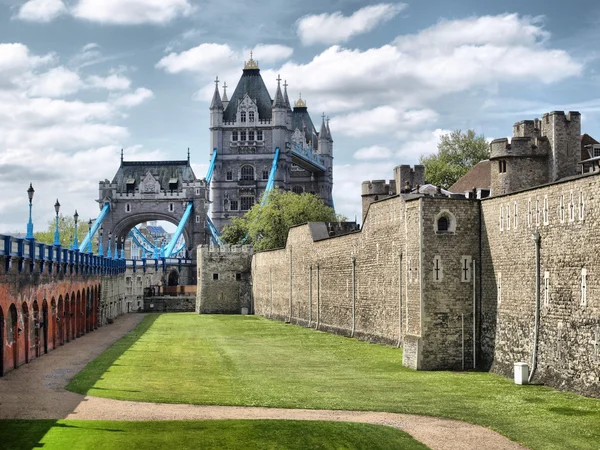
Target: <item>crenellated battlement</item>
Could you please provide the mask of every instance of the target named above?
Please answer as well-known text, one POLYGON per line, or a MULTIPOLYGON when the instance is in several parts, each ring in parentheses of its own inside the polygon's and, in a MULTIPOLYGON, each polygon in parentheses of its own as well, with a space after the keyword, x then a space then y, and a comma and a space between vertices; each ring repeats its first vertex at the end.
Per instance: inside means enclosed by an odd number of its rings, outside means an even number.
POLYGON ((388 183, 386 180, 373 180, 371 181, 363 181, 361 188, 361 192, 362 196, 373 195, 382 195, 386 196, 391 195, 395 195, 396 191, 395 181, 391 179, 388 183))
POLYGON ((226 244, 221 246, 216 246, 204 244, 199 246, 202 253, 244 253, 251 254, 253 253, 253 249, 251 245, 230 245, 226 244))
POLYGON ((550 149, 548 139, 545 137, 514 137, 510 140, 507 138, 502 138, 493 140, 490 145, 490 160, 508 157, 547 157, 550 149))

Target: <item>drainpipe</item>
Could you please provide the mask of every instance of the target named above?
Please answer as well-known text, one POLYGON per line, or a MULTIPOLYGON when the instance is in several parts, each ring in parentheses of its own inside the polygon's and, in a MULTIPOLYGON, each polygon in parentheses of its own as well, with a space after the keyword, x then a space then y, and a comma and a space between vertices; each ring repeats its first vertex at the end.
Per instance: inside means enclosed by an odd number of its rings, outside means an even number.
POLYGON ((356 304, 356 258, 352 256, 352 324, 351 337, 354 337, 355 331, 356 316, 355 312, 356 304))
POLYGON ((531 383, 537 368, 537 359, 539 335, 540 313, 540 252, 541 236, 537 230, 532 236, 535 242, 536 248, 536 275, 535 284, 536 305, 535 314, 534 337, 532 360, 531 369, 527 383, 531 383))
POLYGON ((402 334, 401 332, 402 328, 402 250, 399 253, 399 267, 398 271, 399 283, 399 300, 398 298, 399 303, 398 320, 399 320, 398 327, 398 331, 399 335, 398 337, 397 348, 400 348, 401 344, 402 334))

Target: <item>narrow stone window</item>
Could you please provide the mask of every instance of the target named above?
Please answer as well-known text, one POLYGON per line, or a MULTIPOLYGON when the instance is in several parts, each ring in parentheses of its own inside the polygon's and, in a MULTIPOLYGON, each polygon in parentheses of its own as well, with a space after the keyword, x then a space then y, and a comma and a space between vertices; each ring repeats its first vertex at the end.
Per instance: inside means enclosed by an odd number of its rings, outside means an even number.
POLYGON ((447 218, 442 216, 442 217, 439 218, 438 223, 438 231, 445 232, 443 231, 448 231, 449 223, 448 225, 448 220, 447 218))
POLYGON ((196 188, 195 191, 195 195, 200 195, 200 188, 196 188))
POLYGON ((213 273, 213 280, 216 281, 219 279, 219 274, 217 273, 213 273))
POLYGON ((572 189, 570 192, 569 217, 569 221, 572 222, 575 220, 575 216, 574 209, 575 209, 574 204, 574 197, 572 189))
POLYGON ((586 305, 587 307, 587 269, 582 267, 581 272, 581 306, 585 307, 586 305))
POLYGON ((441 257, 437 254, 434 258, 433 263, 433 281, 437 282, 441 282, 443 278, 443 273, 441 257))
POLYGON ((470 282, 471 280, 472 257, 471 256, 463 255, 461 258, 461 282, 470 282))
POLYGON ((240 141, 246 141, 246 136, 247 134, 245 130, 241 130, 243 131, 240 131, 240 141))
POLYGON ((236 281, 241 281, 242 278, 241 273, 236 273, 236 281))
POLYGON ((240 114, 240 121, 243 123, 247 122, 246 121, 246 112, 244 111, 243 110, 240 114))
POLYGON ((255 120, 255 112, 253 111, 249 111, 248 116, 248 121, 250 122, 254 122, 255 120))
POLYGON ((169 210, 170 212, 174 212, 174 203, 169 203, 169 210))
POLYGON ((250 130, 252 131, 248 131, 248 140, 250 141, 254 141, 255 139, 255 135, 254 131, 250 130))
POLYGON ((584 195, 582 190, 580 190, 579 197, 579 219, 581 222, 584 218, 584 195))
POLYGON ((528 199, 528 216, 527 220, 528 226, 530 229, 532 225, 532 203, 531 199, 528 199))
POLYGON ((536 226, 539 226, 540 224, 540 203, 538 198, 536 198, 536 206, 535 204, 536 210, 536 226))
POLYGON ((545 271, 544 274, 544 305, 547 306, 549 305, 549 281, 550 275, 549 271, 545 271))
POLYGON ((499 163, 499 173, 506 173, 506 166, 507 168, 506 161, 504 160, 500 160, 499 163))
POLYGON ((547 195, 544 196, 543 211, 543 221, 544 225, 548 225, 549 223, 549 214, 548 203, 548 199, 547 195))
POLYGON ((238 200, 231 200, 230 203, 230 210, 233 211, 237 211, 239 207, 238 204, 238 200))
POLYGON ((516 231, 518 224, 518 204, 515 200, 514 205, 514 215, 513 213, 514 221, 514 228, 516 231))
POLYGON ((257 130, 257 139, 258 141, 262 141, 263 139, 263 130, 257 130))
POLYGON ((559 213, 560 223, 564 223, 564 208, 565 210, 564 203, 564 194, 560 196, 559 213))
POLYGON ((195 218, 196 223, 200 223, 200 215, 196 215, 196 220, 195 218))
POLYGON ((233 179, 233 174, 231 170, 228 170, 226 173, 226 181, 232 181, 233 179))
POLYGON ((232 131, 232 141, 238 141, 238 132, 239 131, 236 130, 232 131))
POLYGON ((127 212, 131 212, 131 204, 127 203, 125 206, 125 211, 127 212))
POLYGON ((504 229, 504 209, 502 205, 500 207, 500 214, 499 225, 500 231, 503 231, 504 229))
POLYGON ((269 171, 267 170, 263 170, 262 173, 262 179, 264 180, 268 180, 269 176, 269 171))
POLYGON ((506 208, 506 229, 509 230, 510 230, 511 226, 510 205, 507 205, 506 208))

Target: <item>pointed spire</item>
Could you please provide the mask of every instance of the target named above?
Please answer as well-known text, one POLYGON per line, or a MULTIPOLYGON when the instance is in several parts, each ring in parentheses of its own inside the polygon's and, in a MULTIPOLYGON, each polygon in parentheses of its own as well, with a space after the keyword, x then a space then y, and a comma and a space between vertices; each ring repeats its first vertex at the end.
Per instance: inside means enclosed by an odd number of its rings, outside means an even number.
POLYGON ((288 110, 291 110, 291 106, 288 95, 287 89, 288 83, 287 85, 287 80, 284 80, 284 85, 283 83, 284 88, 284 92, 283 97, 284 95, 284 101, 285 105, 288 110))
POLYGON ((330 119, 331 118, 327 117, 327 121, 326 121, 328 137, 331 141, 332 139, 332 137, 329 124, 330 119))
POLYGON ((285 103, 281 90, 280 82, 281 80, 280 76, 278 74, 277 81, 277 88, 274 101, 273 102, 273 108, 285 108, 285 103))
POLYGON ((223 109, 223 106, 218 87, 218 83, 219 81, 218 76, 217 76, 214 82, 215 82, 215 90, 212 101, 211 102, 210 109, 223 109))
POLYGON ((319 139, 326 139, 328 136, 327 131, 327 127, 325 121, 325 113, 323 113, 322 116, 322 122, 321 127, 319 133, 319 139))
POLYGON ((227 86, 226 81, 223 85, 224 92, 222 98, 222 102, 224 103, 229 101, 227 95, 227 91, 226 93, 227 86))
POLYGON ((121 152, 121 164, 123 163, 124 157, 124 151, 122 147, 121 152))
POLYGON ((188 164, 190 161, 190 149, 188 146, 187 158, 188 164))

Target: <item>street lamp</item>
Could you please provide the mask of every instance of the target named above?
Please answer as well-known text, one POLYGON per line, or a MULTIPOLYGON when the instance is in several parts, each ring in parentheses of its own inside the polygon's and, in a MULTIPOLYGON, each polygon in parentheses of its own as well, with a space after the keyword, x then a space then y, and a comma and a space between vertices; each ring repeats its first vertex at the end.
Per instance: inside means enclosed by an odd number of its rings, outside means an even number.
POLYGON ((112 238, 112 232, 109 232, 108 239, 107 258, 111 258, 112 256, 111 244, 112 238))
POLYGON ((91 253, 92 253, 92 239, 91 232, 93 220, 90 218, 88 224, 88 233, 89 237, 88 252, 91 253))
POLYGON ((121 240, 121 259, 125 259, 125 237, 122 237, 121 240))
POLYGON ((59 216, 60 206, 61 206, 57 198, 55 205, 54 206, 56 214, 56 222, 54 238, 54 246, 61 246, 60 242, 59 223, 59 216))
POLYGON ((29 221, 27 225, 27 232, 26 239, 29 240, 34 240, 33 230, 32 213, 32 201, 34 194, 35 191, 32 185, 32 183, 30 183, 30 187, 27 191, 29 200, 29 221))
POLYGON ((103 227, 100 227, 99 234, 99 253, 98 251, 99 256, 103 256, 103 240, 102 242, 103 236, 103 227))
POLYGON ((73 218, 74 216, 74 233, 73 250, 78 250, 79 245, 78 242, 78 220, 79 216, 77 212, 77 210, 76 209, 73 218))

